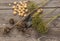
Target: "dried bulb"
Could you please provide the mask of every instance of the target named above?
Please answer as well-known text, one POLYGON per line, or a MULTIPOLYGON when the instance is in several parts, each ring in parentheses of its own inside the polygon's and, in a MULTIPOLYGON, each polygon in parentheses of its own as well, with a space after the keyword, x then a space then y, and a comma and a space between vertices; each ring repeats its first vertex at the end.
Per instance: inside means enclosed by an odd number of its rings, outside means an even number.
POLYGON ((16 8, 16 6, 11 7, 14 8, 16 8))
POLYGON ((17 4, 17 2, 14 2, 14 4, 17 4))
POLYGON ((10 2, 9 5, 10 6, 11 6, 10 2))
POLYGON ((16 12, 15 10, 13 13, 14 15, 18 13, 16 12))

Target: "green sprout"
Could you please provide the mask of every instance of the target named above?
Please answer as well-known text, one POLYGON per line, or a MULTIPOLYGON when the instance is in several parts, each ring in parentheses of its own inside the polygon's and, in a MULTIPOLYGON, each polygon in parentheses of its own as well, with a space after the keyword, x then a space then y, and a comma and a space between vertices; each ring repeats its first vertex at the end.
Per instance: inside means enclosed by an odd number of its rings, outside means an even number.
POLYGON ((38 31, 38 32, 43 34, 48 32, 48 29, 43 21, 44 20, 40 17, 39 16, 40 12, 39 14, 37 12, 35 13, 39 15, 34 15, 36 16, 33 18, 32 19, 32 27, 38 31))
MULTIPOLYGON (((40 13, 44 11, 38 12, 34 12, 33 16, 32 17, 32 27, 38 32, 42 34, 43 34, 47 33, 49 29, 48 24, 49 24, 59 16, 60 16, 60 15, 53 16, 53 18, 50 18, 49 21, 45 22, 44 22, 43 18, 45 15, 53 13, 56 9, 55 9, 51 11, 50 11, 45 14, 42 14, 40 13)), ((35 2, 29 1, 28 3, 28 7, 27 7, 29 11, 30 12, 38 8, 37 4, 33 3, 35 2)), ((43 6, 44 6, 44 5, 43 4, 43 6)))
POLYGON ((29 12, 30 12, 37 8, 37 3, 36 5, 33 1, 29 1, 28 4, 28 8, 29 12))
MULTIPOLYGON (((38 12, 35 12, 32 19, 32 26, 36 31, 40 33, 44 33, 48 32, 48 29, 45 25, 45 24, 42 19, 39 15, 41 15, 41 13, 42 11, 38 12)), ((37 4, 36 4, 33 2, 29 2, 28 8, 30 12, 37 8, 38 7, 37 4)))

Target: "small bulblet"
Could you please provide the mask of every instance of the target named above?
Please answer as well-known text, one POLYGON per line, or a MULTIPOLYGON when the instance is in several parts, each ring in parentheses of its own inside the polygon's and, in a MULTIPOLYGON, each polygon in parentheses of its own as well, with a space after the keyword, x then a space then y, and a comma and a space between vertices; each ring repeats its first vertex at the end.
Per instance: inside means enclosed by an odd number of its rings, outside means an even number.
POLYGON ((9 23, 13 25, 15 22, 13 21, 15 20, 11 18, 9 21, 9 23))

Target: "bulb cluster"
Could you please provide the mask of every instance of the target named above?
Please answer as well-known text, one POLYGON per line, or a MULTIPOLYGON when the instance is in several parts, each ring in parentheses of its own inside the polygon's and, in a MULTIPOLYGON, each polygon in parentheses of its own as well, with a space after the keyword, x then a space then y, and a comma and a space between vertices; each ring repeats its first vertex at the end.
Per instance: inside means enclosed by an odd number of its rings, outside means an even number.
POLYGON ((28 11, 27 6, 28 8, 27 1, 22 1, 24 2, 19 1, 21 2, 16 2, 12 3, 14 4, 12 8, 13 8, 13 13, 14 15, 18 14, 20 16, 26 16, 28 11))

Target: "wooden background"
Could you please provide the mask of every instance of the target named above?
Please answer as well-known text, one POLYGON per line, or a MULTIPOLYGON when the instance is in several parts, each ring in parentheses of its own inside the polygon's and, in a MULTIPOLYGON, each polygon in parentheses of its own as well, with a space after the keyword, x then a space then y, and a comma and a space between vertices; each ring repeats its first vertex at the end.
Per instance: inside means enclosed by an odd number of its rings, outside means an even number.
MULTIPOLYGON (((60 18, 57 19, 50 24, 51 30, 47 35, 45 35, 47 38, 45 38, 45 40, 44 40, 44 38, 41 39, 41 41, 49 41, 48 39, 50 39, 50 41, 60 41, 60 28, 59 28, 60 27, 60 18), (48 38, 48 37, 50 37, 48 38), (54 37, 52 38, 52 37, 54 37)), ((15 28, 14 31, 11 32, 10 36, 4 37, 4 36, 0 35, 0 41, 38 41, 38 40, 35 39, 35 35, 33 35, 30 37, 26 38, 26 36, 23 36, 21 35, 22 34, 17 32, 17 30, 15 28)), ((8 21, 10 18, 14 18, 15 20, 20 20, 21 18, 18 15, 16 16, 13 15, 13 11, 12 10, 0 10, 0 27, 3 27, 3 26, 11 26, 11 25, 9 25, 8 21), (5 25, 2 24, 5 24, 5 25)), ((54 16, 60 14, 60 8, 57 8, 57 9, 56 8, 44 9, 43 14, 50 13, 50 14, 47 14, 46 16, 44 16, 44 20, 47 21, 50 18, 54 16), (53 12, 52 12, 53 11, 53 12)), ((42 2, 44 4, 46 1, 50 1, 44 7, 59 7, 60 6, 60 0, 31 0, 31 1, 35 1, 36 3, 39 4, 39 6, 42 6, 42 2), (45 1, 43 2, 43 1, 45 1)), ((0 9, 2 9, 2 8, 13 8, 11 6, 8 6, 9 3, 13 3, 14 1, 17 1, 18 2, 18 1, 23 1, 23 0, 0 0, 0 9)), ((1 33, 0 33, 1 34, 1 33)), ((40 41, 40 40, 39 41, 40 41)))

